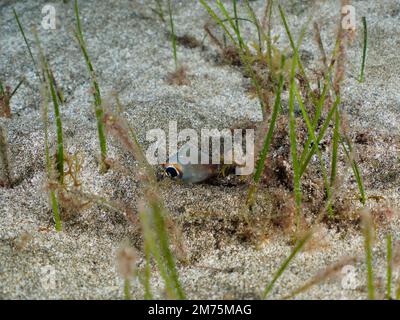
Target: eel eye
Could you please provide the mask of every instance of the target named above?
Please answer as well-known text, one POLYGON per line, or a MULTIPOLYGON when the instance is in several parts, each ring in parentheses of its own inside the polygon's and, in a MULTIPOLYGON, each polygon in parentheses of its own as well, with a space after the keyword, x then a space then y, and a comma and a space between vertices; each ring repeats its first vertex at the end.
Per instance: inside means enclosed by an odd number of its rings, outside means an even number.
POLYGON ((180 173, 176 168, 172 166, 168 166, 165 170, 168 176, 170 176, 172 178, 180 177, 180 173))

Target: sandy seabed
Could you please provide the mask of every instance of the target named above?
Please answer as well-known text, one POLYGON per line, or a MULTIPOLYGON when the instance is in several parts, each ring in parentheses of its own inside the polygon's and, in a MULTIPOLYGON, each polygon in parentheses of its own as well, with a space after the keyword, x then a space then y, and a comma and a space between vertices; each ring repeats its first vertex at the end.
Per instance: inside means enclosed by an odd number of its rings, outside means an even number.
MULTIPOLYGON (((12 189, 0 188, 0 299, 119 299, 123 297, 123 282, 116 270, 116 251, 127 238, 139 249, 139 266, 144 266, 139 229, 119 213, 94 205, 64 220, 62 233, 55 232, 48 203, 44 159, 44 131, 41 119, 39 86, 32 64, 12 13, 12 7, 17 11, 26 30, 36 26, 56 77, 64 90, 66 102, 62 109, 66 149, 69 154, 78 153, 83 162, 80 179, 85 192, 114 200, 122 200, 135 208, 142 196, 140 180, 135 176, 114 169, 103 175, 98 174, 98 145, 90 81, 80 49, 73 36, 74 18, 72 4, 56 6, 57 30, 44 30, 39 26, 42 18, 41 10, 47 1, 15 1, 3 0, 0 4, 0 77, 13 88, 23 76, 27 80, 12 100, 13 119, 0 119, 0 124, 7 129, 13 177, 17 182, 12 189), (49 273, 54 281, 48 285, 49 273)), ((192 48, 178 46, 178 60, 188 68, 190 85, 176 86, 167 84, 168 73, 174 68, 167 24, 161 24, 151 8, 156 5, 148 1, 147 0, 80 1, 81 18, 88 49, 93 62, 105 101, 111 101, 111 92, 118 92, 128 121, 136 129, 140 142, 146 147, 146 131, 156 128, 167 129, 169 121, 176 120, 180 128, 229 128, 237 124, 261 121, 259 103, 248 94, 248 81, 237 67, 220 63, 217 48, 206 38, 202 47, 192 48)), ((359 23, 361 16, 366 16, 369 28, 369 43, 365 82, 360 84, 357 80, 361 63, 362 32, 358 32, 355 42, 348 50, 349 63, 342 89, 343 106, 347 112, 352 134, 367 133, 370 138, 368 144, 356 144, 368 195, 375 198, 368 200, 367 207, 393 213, 393 219, 378 228, 373 251, 373 261, 378 297, 384 297, 386 273, 386 232, 391 231, 395 245, 400 239, 399 222, 396 215, 399 204, 399 142, 400 94, 398 83, 400 71, 400 8, 397 0, 380 1, 353 1, 359 23)), ((209 184, 187 185, 163 179, 160 183, 160 190, 173 219, 182 232, 181 237, 186 263, 177 263, 183 288, 190 299, 257 299, 293 246, 288 233, 273 231, 257 246, 236 234, 236 226, 247 188, 245 184, 209 184)), ((299 254, 275 285, 270 298, 282 298, 329 266, 347 257, 355 257, 358 261, 352 264, 352 285, 346 285, 343 274, 318 284, 296 297, 303 299, 363 299, 367 297, 364 239, 358 228, 339 223, 321 225, 321 243, 299 254)), ((339 9, 339 1, 320 1, 313 7, 313 1, 282 1, 292 29, 298 32, 311 13, 321 25, 323 41, 330 51, 334 42, 339 9)), ((204 25, 210 17, 198 2, 173 0, 177 35, 189 34, 200 41, 204 38, 204 25)), ((110 141, 109 157, 117 161, 134 173, 138 164, 116 144, 110 141)), ((308 67, 319 63, 319 52, 310 27, 302 47, 309 58, 308 67)), ((276 11, 274 35, 279 35, 278 46, 287 47, 288 42, 276 11)), ((154 267, 152 286, 155 297, 164 297, 163 283, 154 267)), ((346 168, 344 187, 354 196, 358 187, 346 168)), ((132 284, 132 296, 139 299, 143 297, 143 287, 135 280, 132 284)), ((251 2, 259 16, 263 15, 264 1, 251 2)), ((243 32, 254 36, 254 31, 243 23, 243 32)), ((254 214, 263 214, 266 209, 261 202, 254 214)), ((392 283, 400 279, 396 272, 392 283)), ((28 31, 31 44, 34 39, 28 31)))

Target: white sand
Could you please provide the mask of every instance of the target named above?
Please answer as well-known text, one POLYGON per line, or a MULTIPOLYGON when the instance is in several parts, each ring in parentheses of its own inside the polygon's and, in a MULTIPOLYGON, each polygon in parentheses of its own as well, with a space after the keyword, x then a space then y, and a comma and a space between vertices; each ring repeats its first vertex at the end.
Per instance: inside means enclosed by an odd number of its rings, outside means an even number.
MULTIPOLYGON (((31 27, 37 28, 55 74, 63 89, 67 102, 62 111, 67 149, 70 153, 79 152, 84 161, 81 178, 84 191, 115 200, 123 200, 134 208, 140 198, 140 184, 137 178, 112 171, 102 176, 98 174, 97 158, 98 146, 89 77, 79 48, 72 34, 74 19, 72 5, 57 5, 58 25, 57 30, 47 31, 40 28, 41 10, 46 1, 3 1, 0 5, 0 73, 2 80, 14 87, 24 75, 28 84, 21 87, 12 101, 13 120, 0 120, 7 129, 14 177, 20 182, 12 189, 0 188, 0 299, 52 298, 122 299, 122 281, 115 270, 115 252, 126 237, 140 249, 140 234, 122 215, 94 205, 64 224, 61 234, 54 231, 45 188, 44 151, 44 136, 40 113, 40 95, 32 64, 12 14, 12 7, 16 9, 32 43, 31 27), (31 238, 21 250, 17 247, 25 233, 31 238), (55 286, 45 284, 48 272, 55 277, 55 286)), ((155 128, 167 128, 169 120, 177 120, 180 128, 226 128, 236 123, 261 120, 258 102, 246 93, 247 81, 237 68, 216 63, 217 49, 205 39, 205 50, 178 47, 178 59, 188 67, 191 85, 179 87, 167 85, 166 77, 173 68, 172 52, 166 29, 150 9, 156 5, 148 1, 80 1, 82 24, 89 52, 96 70, 105 101, 113 90, 119 93, 129 121, 136 129, 143 145, 146 131, 155 128)), ((159 185, 172 216, 181 227, 189 263, 178 267, 183 287, 189 298, 219 299, 223 298, 256 299, 292 248, 288 240, 290 234, 270 236, 258 249, 235 234, 240 207, 246 194, 246 186, 182 185, 165 180, 159 185)), ((386 198, 377 204, 371 199, 368 206, 396 209, 399 203, 399 146, 400 94, 398 83, 400 70, 399 5, 397 0, 380 1, 354 1, 358 24, 362 15, 367 16, 369 31, 369 46, 365 84, 358 83, 362 44, 361 28, 354 44, 349 50, 349 65, 343 91, 344 106, 348 112, 352 132, 369 132, 374 139, 370 146, 357 146, 369 157, 359 163, 365 177, 368 194, 386 198)), ((367 298, 363 242, 362 234, 354 228, 324 225, 324 244, 298 255, 276 284, 270 298, 279 298, 289 293, 329 265, 349 256, 355 256, 360 260, 354 266, 354 285, 349 290, 340 277, 317 285, 297 297, 312 299, 367 298)), ((203 26, 209 17, 201 6, 190 1, 174 1, 177 35, 190 34, 201 40, 204 35, 203 26)), ((339 6, 338 1, 319 1, 320 5, 313 15, 322 26, 323 39, 328 49, 332 47, 339 6)), ((394 222, 380 231, 374 249, 374 265, 380 298, 385 287, 385 231, 391 229, 395 240, 400 240, 399 225, 394 222)), ((313 1, 307 1, 302 5, 291 5, 292 1, 283 1, 292 30, 298 31, 309 15, 313 1)), ((136 162, 110 141, 110 156, 130 168, 135 168, 136 162)), ((312 55, 310 64, 318 62, 319 55, 310 30, 302 47, 312 55)), ((275 33, 280 35, 279 45, 288 46, 277 12, 274 13, 275 33)), ((153 273, 153 290, 156 297, 163 297, 163 282, 153 273)), ((132 293, 135 298, 143 298, 141 284, 134 283, 132 293)), ((262 15, 264 1, 254 1, 258 14, 262 15)), ((348 179, 345 186, 353 190, 357 187, 354 180, 348 179)), ((263 214, 267 210, 260 204, 255 214, 263 214)), ((243 24, 244 33, 255 31, 243 24)))

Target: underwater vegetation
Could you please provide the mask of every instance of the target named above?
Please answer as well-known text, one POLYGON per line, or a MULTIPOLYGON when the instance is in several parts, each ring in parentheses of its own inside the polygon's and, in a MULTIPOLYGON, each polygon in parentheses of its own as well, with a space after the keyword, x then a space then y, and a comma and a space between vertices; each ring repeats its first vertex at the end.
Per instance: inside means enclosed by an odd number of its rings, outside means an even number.
POLYGON ((18 90, 19 88, 22 84, 24 80, 22 79, 12 92, 10 86, 5 86, 0 79, 0 117, 9 118, 12 116, 11 112, 10 103, 12 98, 18 90))
MULTIPOLYGON (((265 288, 258 296, 263 299, 268 298, 279 280, 296 256, 314 240, 320 223, 334 224, 342 218, 341 179, 339 173, 339 164, 345 164, 351 171, 358 188, 352 195, 360 209, 357 221, 364 238, 365 259, 368 299, 377 299, 373 266, 373 250, 375 226, 371 212, 366 205, 369 200, 342 101, 342 89, 347 63, 347 47, 355 38, 354 30, 345 30, 338 26, 331 52, 326 51, 317 22, 312 23, 316 43, 320 51, 322 64, 314 74, 310 74, 302 57, 302 46, 305 35, 311 28, 311 19, 295 34, 284 8, 278 1, 268 0, 265 4, 264 16, 259 18, 248 0, 241 1, 199 0, 210 19, 204 23, 204 38, 201 42, 188 35, 177 35, 173 1, 155 0, 153 12, 164 25, 172 50, 173 71, 166 74, 166 82, 172 86, 191 86, 188 76, 189 67, 181 65, 177 47, 196 48, 205 47, 205 39, 218 51, 220 61, 240 71, 244 78, 250 79, 248 94, 258 99, 263 121, 256 124, 256 164, 254 173, 248 178, 234 181, 244 189, 238 234, 253 246, 263 242, 265 222, 278 225, 290 234, 291 252, 269 279, 265 279, 265 288), (274 205, 275 216, 266 217, 259 214, 259 202, 266 194, 274 205), (274 23, 283 25, 288 41, 284 50, 273 36, 274 23), (255 32, 250 40, 242 25, 250 25, 255 32), (280 17, 279 22, 272 19, 274 12, 280 17), (311 193, 308 186, 310 181, 314 183, 311 193), (275 193, 270 192, 274 183, 275 193)), ((118 271, 123 281, 124 299, 132 299, 131 282, 136 278, 143 287, 144 299, 153 299, 155 295, 150 283, 155 269, 164 282, 166 298, 185 299, 188 294, 180 281, 179 266, 185 264, 177 256, 177 226, 162 196, 160 180, 172 178, 168 183, 220 183, 230 172, 228 167, 204 165, 183 165, 177 162, 167 162, 160 171, 150 165, 137 136, 137 132, 124 115, 125 111, 117 93, 106 101, 90 57, 86 44, 91 39, 84 35, 78 0, 73 1, 75 20, 74 34, 91 82, 91 96, 97 131, 100 174, 105 175, 110 171, 117 170, 109 149, 115 148, 127 153, 137 164, 137 179, 141 188, 141 201, 123 204, 85 192, 79 177, 83 167, 78 153, 69 154, 63 125, 65 101, 62 88, 52 72, 56 66, 49 59, 36 30, 32 30, 39 58, 35 58, 18 15, 14 10, 15 19, 35 71, 41 96, 41 110, 44 135, 44 149, 47 191, 56 231, 61 232, 69 211, 80 211, 93 204, 120 213, 140 229, 141 241, 139 246, 128 242, 121 244, 115 258, 118 271), (144 268, 138 268, 139 255, 144 256, 144 268)), ((283 299, 291 299, 339 273, 342 267, 358 260, 354 257, 349 257, 329 266, 283 299)), ((0 187, 11 187, 13 183, 6 130, 0 122, 0 187)), ((0 82, 0 117, 8 118, 12 116, 11 99, 24 81, 20 81, 14 90, 0 82)), ((391 234, 387 234, 387 275, 386 298, 400 297, 400 287, 392 288, 393 247, 391 234)), ((359 81, 364 82, 367 53, 367 19, 363 17, 363 50, 359 81)))

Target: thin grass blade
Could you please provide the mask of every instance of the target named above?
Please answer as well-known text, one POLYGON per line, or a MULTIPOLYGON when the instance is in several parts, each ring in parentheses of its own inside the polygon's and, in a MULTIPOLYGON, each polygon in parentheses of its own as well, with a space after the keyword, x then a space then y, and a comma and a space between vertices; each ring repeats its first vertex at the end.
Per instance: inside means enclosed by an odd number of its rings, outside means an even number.
POLYGON ((93 94, 95 102, 95 113, 97 121, 97 127, 101 159, 101 172, 104 173, 107 169, 106 159, 107 157, 107 142, 106 137, 104 131, 103 119, 104 111, 102 105, 102 101, 101 97, 100 88, 95 75, 94 69, 87 51, 81 27, 81 24, 79 14, 78 0, 75 0, 74 8, 76 20, 76 30, 75 35, 82 52, 92 80, 94 90, 93 94))
POLYGON ((360 78, 359 80, 360 82, 364 82, 365 81, 364 74, 366 60, 367 52, 368 34, 366 16, 362 17, 362 20, 364 32, 364 41, 363 49, 362 62, 360 74, 360 78))
POLYGON ((269 294, 273 288, 276 282, 284 272, 287 268, 290 263, 302 249, 307 242, 309 241, 312 236, 313 232, 309 231, 310 232, 307 232, 305 236, 299 240, 289 256, 287 257, 278 270, 275 274, 272 280, 268 285, 264 291, 263 296, 262 294, 262 299, 266 299, 269 294))
MULTIPOLYGON (((254 202, 254 194, 256 193, 257 189, 262 173, 264 169, 265 163, 269 150, 272 140, 276 122, 281 106, 281 94, 283 87, 284 81, 284 77, 282 72, 280 78, 278 89, 276 95, 275 102, 270 122, 269 127, 260 155, 259 160, 257 164, 256 171, 253 178, 254 184, 250 189, 248 194, 247 201, 248 206, 252 206, 254 202)), ((281 65, 283 66, 285 62, 285 59, 283 55, 281 65)))
POLYGON ((392 262, 393 257, 392 250, 393 252, 392 239, 392 235, 390 234, 388 234, 386 240, 387 238, 387 288, 386 297, 389 301, 391 299, 392 289, 392 266, 393 260, 392 262))

